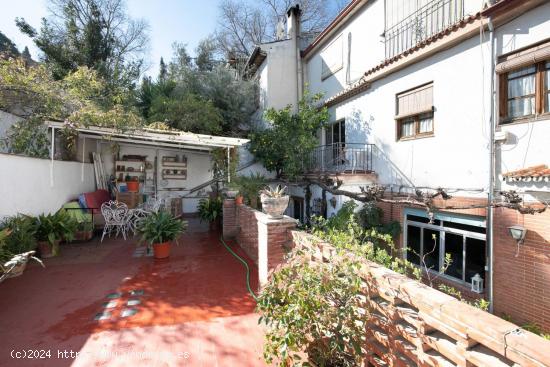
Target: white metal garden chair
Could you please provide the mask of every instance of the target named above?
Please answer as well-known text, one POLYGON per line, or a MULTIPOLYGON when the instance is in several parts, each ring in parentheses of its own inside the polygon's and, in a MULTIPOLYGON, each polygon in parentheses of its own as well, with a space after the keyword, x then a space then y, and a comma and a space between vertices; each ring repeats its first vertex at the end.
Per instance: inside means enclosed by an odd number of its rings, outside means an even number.
POLYGON ((153 198, 148 200, 139 207, 135 209, 129 209, 129 217, 127 223, 127 232, 132 231, 135 236, 140 222, 152 213, 156 213, 164 208, 164 199, 157 198, 153 198))
POLYGON ((101 205, 101 211, 103 216, 105 220, 105 225, 101 239, 101 243, 103 240, 105 235, 108 234, 110 238, 110 236, 113 231, 116 231, 115 237, 122 233, 124 239, 126 240, 128 230, 129 212, 128 206, 124 203, 116 201, 109 201, 101 205))

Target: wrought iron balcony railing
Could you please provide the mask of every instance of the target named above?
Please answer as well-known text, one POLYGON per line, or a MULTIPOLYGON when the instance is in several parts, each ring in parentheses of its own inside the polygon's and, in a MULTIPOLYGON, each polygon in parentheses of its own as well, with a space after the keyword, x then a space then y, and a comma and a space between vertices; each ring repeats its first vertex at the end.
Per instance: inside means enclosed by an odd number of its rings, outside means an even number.
POLYGON ((304 160, 304 173, 342 173, 346 172, 353 173, 369 173, 373 171, 373 150, 377 147, 373 144, 351 143, 335 143, 335 144, 320 146, 315 148, 304 160))
POLYGON ((385 30, 384 34, 385 42, 386 58, 390 58, 414 47, 419 43, 457 23, 464 18, 464 0, 433 0, 428 3, 403 19, 396 24, 385 30))

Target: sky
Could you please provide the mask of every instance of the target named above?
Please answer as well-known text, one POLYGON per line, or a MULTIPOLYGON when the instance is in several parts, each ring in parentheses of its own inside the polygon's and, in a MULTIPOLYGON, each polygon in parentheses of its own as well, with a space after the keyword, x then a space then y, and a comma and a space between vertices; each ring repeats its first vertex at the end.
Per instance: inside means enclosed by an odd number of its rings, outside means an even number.
MULTIPOLYGON (((200 40, 206 37, 213 32, 217 25, 218 6, 219 0, 127 0, 128 11, 132 18, 144 18, 148 23, 150 28, 149 33, 151 41, 147 59, 150 65, 146 73, 154 77, 158 76, 158 64, 161 56, 168 61, 172 55, 172 43, 177 41, 188 45, 188 50, 193 51, 200 40)), ((24 17, 28 23, 39 30, 41 18, 48 16, 47 0, 0 0, 0 30, 15 43, 20 51, 26 46, 28 46, 34 59, 38 59, 39 50, 32 44, 31 39, 20 32, 15 24, 15 17, 24 17)))

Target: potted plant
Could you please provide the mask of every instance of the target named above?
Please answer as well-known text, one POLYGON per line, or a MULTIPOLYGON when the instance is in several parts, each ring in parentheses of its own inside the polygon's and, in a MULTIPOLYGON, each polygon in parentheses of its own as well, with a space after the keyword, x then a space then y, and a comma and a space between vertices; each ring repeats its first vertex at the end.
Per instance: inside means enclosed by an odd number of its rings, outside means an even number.
POLYGON ((223 203, 220 197, 210 198, 200 200, 198 207, 198 212, 201 222, 209 222, 212 228, 212 229, 216 229, 219 225, 223 212, 223 203))
POLYGON ((169 257, 170 253, 170 248, 171 242, 176 240, 187 228, 187 222, 178 219, 174 217, 169 213, 165 211, 152 212, 153 213, 142 219, 137 230, 141 235, 141 242, 146 242, 153 247, 154 255, 155 259, 164 259, 169 257))
POLYGON ((59 243, 63 240, 68 241, 72 241, 78 229, 78 222, 73 218, 65 210, 61 210, 53 214, 42 214, 35 218, 37 228, 36 235, 41 258, 47 258, 59 255, 59 243))
POLYGON ((2 223, 0 227, 0 281, 9 278, 19 276, 23 273, 26 268, 29 258, 38 262, 43 266, 42 262, 32 255, 35 253, 36 242, 34 238, 34 229, 32 218, 23 216, 17 216, 9 218, 2 223))
POLYGON ((289 197, 286 193, 286 186, 281 188, 279 184, 277 187, 273 188, 268 186, 265 190, 260 191, 260 195, 262 206, 263 211, 267 214, 273 218, 282 218, 285 211, 288 205, 289 201, 289 197))
MULTIPOLYGON (((238 176, 235 180, 236 184, 240 186, 240 193, 244 199, 247 205, 248 205, 254 209, 258 209, 258 194, 260 190, 264 187, 266 182, 265 177, 258 173, 254 174, 250 174, 249 176, 238 176)), ((236 203, 239 204, 239 202, 236 203)))
POLYGON ((235 199, 239 193, 240 187, 240 186, 234 179, 232 182, 228 183, 226 187, 224 192, 227 198, 231 199, 235 199))

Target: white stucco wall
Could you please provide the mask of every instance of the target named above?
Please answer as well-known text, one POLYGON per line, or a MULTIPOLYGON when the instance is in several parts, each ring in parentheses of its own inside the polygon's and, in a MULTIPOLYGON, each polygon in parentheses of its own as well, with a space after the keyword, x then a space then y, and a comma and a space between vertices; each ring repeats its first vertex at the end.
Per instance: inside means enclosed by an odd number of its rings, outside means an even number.
MULTIPOLYGON (((148 161, 154 162, 155 157, 158 156, 158 168, 157 173, 158 191, 159 197, 168 199, 182 196, 197 186, 209 181, 213 178, 211 170, 212 163, 211 162, 210 154, 183 150, 175 150, 144 146, 124 144, 120 144, 120 156, 127 155, 145 155, 148 161), (184 191, 163 191, 164 187, 160 184, 162 180, 162 156, 173 156, 176 155, 187 156, 187 180, 168 180, 168 184, 165 188, 178 187, 183 187, 184 191)), ((109 175, 114 174, 114 161, 111 144, 106 142, 100 142, 100 150, 103 159, 105 172, 109 175)), ((185 213, 193 213, 197 211, 196 207, 199 201, 195 199, 185 199, 183 204, 185 213)), ((209 187, 204 190, 210 191, 209 187)))
POLYGON ((40 159, 4 154, 0 154, 0 218, 21 213, 35 215, 42 213, 49 213, 57 211, 64 203, 75 198, 81 193, 95 190, 95 180, 93 170, 93 165, 85 163, 57 161, 53 161, 53 170, 51 171, 51 161, 46 159, 40 159), (53 181, 51 181, 50 172, 53 172, 53 181))
POLYGON ((295 44, 293 40, 287 40, 264 44, 260 47, 267 52, 267 83, 267 103, 264 107, 279 109, 286 107, 288 105, 295 105, 298 99, 297 78, 296 50, 294 47, 295 44))
MULTIPOLYGON (((550 116, 546 115, 531 122, 503 125, 498 129, 509 133, 510 139, 497 150, 497 173, 503 173, 537 165, 546 164, 550 166, 550 116)), ((526 13, 501 27, 497 28, 496 33, 497 51, 499 55, 508 53, 547 39, 550 35, 550 2, 526 13)), ((550 192, 550 184, 546 183, 527 184, 521 183, 507 184, 500 181, 502 190, 538 190, 550 192)))
POLYGON ((478 39, 472 38, 451 49, 445 51, 373 83, 371 88, 357 97, 330 109, 333 121, 345 118, 347 142, 363 143, 368 142, 376 145, 381 154, 374 159, 374 170, 379 176, 379 182, 383 184, 407 184, 411 182, 417 186, 442 187, 487 188, 488 172, 488 135, 490 100, 482 94, 489 91, 489 79, 482 79, 483 62, 478 39), (433 82, 434 118, 434 136, 425 138, 405 141, 396 141, 395 104, 396 94, 429 82, 433 82))
POLYGON ((385 51, 383 40, 380 36, 384 31, 384 0, 378 0, 366 5, 332 36, 324 41, 322 46, 305 60, 306 80, 312 93, 322 92, 328 98, 349 86, 348 82, 353 83, 369 68, 383 60, 385 51), (324 48, 340 36, 343 38, 343 68, 328 78, 322 79, 322 55, 324 48), (348 64, 348 37, 351 32, 351 57, 348 64), (348 67, 350 69, 349 80, 345 80, 348 67))

